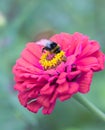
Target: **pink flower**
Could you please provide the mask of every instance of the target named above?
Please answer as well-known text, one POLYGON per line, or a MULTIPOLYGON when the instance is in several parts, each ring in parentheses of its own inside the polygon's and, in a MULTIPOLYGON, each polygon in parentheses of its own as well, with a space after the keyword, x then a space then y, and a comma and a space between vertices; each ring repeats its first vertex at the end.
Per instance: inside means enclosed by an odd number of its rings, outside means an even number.
POLYGON ((86 93, 90 90, 90 86, 92 81, 93 73, 104 69, 104 54, 101 52, 99 44, 97 41, 91 40, 86 36, 80 33, 77 32, 73 34, 63 33, 62 33, 54 35, 50 40, 58 44, 63 52, 65 53, 61 59, 61 61, 53 66, 55 67, 44 68, 41 61, 41 56, 46 53, 42 53, 42 46, 38 45, 33 42, 27 44, 25 49, 23 51, 20 58, 17 60, 15 65, 13 68, 13 72, 15 76, 15 78, 14 78, 16 82, 15 88, 19 93, 18 97, 21 104, 25 107, 32 112, 37 113, 40 108, 42 108, 43 115, 44 114, 50 114, 53 110, 57 99, 61 100, 62 101, 66 100, 70 98, 75 94, 79 92, 82 93, 86 93), (63 61, 62 59, 66 57, 66 61, 63 61))

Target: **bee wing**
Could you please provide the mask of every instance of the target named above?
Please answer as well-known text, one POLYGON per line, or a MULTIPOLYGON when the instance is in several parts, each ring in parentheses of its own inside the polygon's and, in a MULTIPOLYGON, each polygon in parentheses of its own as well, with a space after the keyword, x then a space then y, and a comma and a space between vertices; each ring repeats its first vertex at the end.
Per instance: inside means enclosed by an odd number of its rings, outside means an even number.
POLYGON ((36 42, 36 44, 43 46, 46 46, 50 44, 52 42, 49 40, 45 39, 41 39, 41 40, 36 42))

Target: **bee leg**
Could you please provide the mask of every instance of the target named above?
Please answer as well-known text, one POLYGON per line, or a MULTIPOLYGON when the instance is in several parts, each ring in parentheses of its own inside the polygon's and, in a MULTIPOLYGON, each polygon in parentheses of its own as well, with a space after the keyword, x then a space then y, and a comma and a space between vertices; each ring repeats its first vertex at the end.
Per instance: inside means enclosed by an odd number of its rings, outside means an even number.
POLYGON ((67 58, 64 56, 62 60, 64 62, 66 62, 67 58))
POLYGON ((42 54, 44 51, 45 49, 46 51, 46 47, 45 46, 42 50, 42 54))

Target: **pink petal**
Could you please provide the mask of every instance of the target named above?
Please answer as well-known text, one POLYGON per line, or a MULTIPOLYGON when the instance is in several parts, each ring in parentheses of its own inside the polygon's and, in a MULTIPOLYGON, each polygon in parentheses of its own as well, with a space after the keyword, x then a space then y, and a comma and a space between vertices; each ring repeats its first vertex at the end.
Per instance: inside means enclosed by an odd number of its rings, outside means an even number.
POLYGON ((65 63, 63 61, 61 64, 56 67, 56 70, 57 74, 60 73, 64 72, 65 68, 65 63))
POLYGON ((34 68, 34 66, 27 61, 22 58, 19 58, 16 62, 17 64, 26 68, 34 68))
POLYGON ((68 93, 73 95, 73 94, 78 92, 79 86, 79 84, 75 82, 70 82, 69 85, 69 92, 68 93))
POLYGON ((66 72, 62 72, 59 76, 59 79, 64 79, 66 77, 67 73, 66 72))
POLYGON ((40 94, 47 95, 53 94, 51 93, 53 92, 55 88, 54 84, 53 86, 51 86, 48 84, 47 84, 40 90, 40 94))
POLYGON ((68 93, 69 87, 69 86, 68 82, 66 82, 58 86, 57 91, 57 92, 61 94, 64 93, 68 93))
POLYGON ((42 47, 41 47, 34 42, 31 43, 28 43, 27 46, 27 48, 30 52, 31 53, 35 56, 35 58, 41 59, 40 58, 42 54, 42 47))
POLYGON ((40 108, 41 108, 41 103, 40 105, 37 101, 33 101, 28 104, 27 105, 27 109, 32 112, 37 113, 40 108))
POLYGON ((99 65, 100 63, 100 68, 95 71, 103 70, 105 68, 105 64, 104 55, 103 54, 99 56, 101 57, 98 58, 99 65))
POLYGON ((24 60, 35 66, 39 64, 39 59, 36 58, 33 54, 28 51, 28 49, 24 49, 21 55, 24 60))
POLYGON ((69 94, 70 95, 67 94, 65 95, 60 95, 59 97, 60 101, 63 101, 68 99, 73 96, 69 94))
POLYGON ((79 70, 77 71, 69 72, 67 76, 67 77, 70 81, 80 74, 82 72, 79 70))
POLYGON ((56 90, 55 93, 54 92, 50 100, 50 103, 54 103, 56 101, 58 94, 58 92, 56 90))
POLYGON ((66 83, 66 78, 62 78, 64 79, 59 79, 55 82, 58 83, 60 85, 64 83, 65 81, 66 83))
POLYGON ((34 99, 38 97, 38 94, 39 92, 35 90, 34 90, 30 91, 30 93, 28 95, 28 97, 34 99))
POLYGON ((57 34, 50 38, 52 39, 49 39, 59 44, 62 50, 66 51, 67 47, 72 43, 71 41, 72 35, 71 35, 67 33, 60 33, 62 34, 57 34))
POLYGON ((85 56, 87 56, 92 55, 92 54, 100 49, 99 43, 96 41, 90 40, 92 41, 88 41, 84 44, 86 44, 82 51, 81 55, 80 56, 80 57, 85 56), (87 45, 87 43, 88 43, 88 44, 87 45))
POLYGON ((43 87, 41 90, 42 91, 47 91, 48 88, 49 90, 50 84, 48 83, 44 86, 43 87))
POLYGON ((96 66, 96 68, 94 68, 94 71, 99 71, 104 69, 105 65, 104 62, 105 64, 104 53, 100 51, 97 52, 96 52, 92 55, 96 57, 97 57, 98 63, 99 66, 96 66))
POLYGON ((22 92, 24 93, 19 93, 18 97, 21 104, 25 107, 27 106, 27 102, 29 101, 28 97, 28 93, 26 93, 22 92))
POLYGON ((68 56, 67 59, 66 63, 64 64, 69 65, 73 65, 71 64, 75 63, 76 59, 76 56, 74 55, 70 55, 72 56, 68 56))
POLYGON ((16 86, 15 84, 14 89, 19 91, 20 92, 24 92, 25 88, 26 89, 25 85, 24 88, 21 83, 16 83, 16 86))
POLYGON ((77 55, 81 53, 81 48, 82 50, 81 45, 83 39, 83 35, 80 33, 77 32, 73 34, 72 37, 70 49, 69 47, 67 51, 69 52, 66 54, 70 55, 73 54, 77 55))
POLYGON ((86 57, 82 59, 77 61, 76 64, 78 64, 80 66, 85 67, 85 66, 91 69, 95 69, 93 68, 98 65, 98 62, 96 58, 94 57, 86 57))
MULTIPOLYGON (((34 72, 34 75, 36 73, 40 74, 41 73, 42 75, 42 70, 38 68, 35 66, 34 66, 22 58, 19 58, 16 63, 17 63, 17 67, 13 69, 17 70, 15 69, 23 70, 21 69, 26 69, 28 73, 29 72, 33 72, 32 73, 34 72)), ((14 70, 13 70, 13 71, 14 71, 14 70)))
POLYGON ((83 93, 87 93, 90 89, 91 82, 92 82, 93 73, 94 72, 90 71, 89 72, 82 74, 80 78, 77 79, 77 83, 79 84, 79 92, 83 93))
POLYGON ((54 102, 54 103, 49 106, 51 107, 44 107, 42 111, 44 115, 45 114, 50 114, 53 110, 56 102, 54 102))
POLYGON ((49 97, 47 96, 41 95, 43 96, 39 96, 37 99, 37 102, 41 104, 41 105, 45 107, 49 107, 50 106, 49 97))

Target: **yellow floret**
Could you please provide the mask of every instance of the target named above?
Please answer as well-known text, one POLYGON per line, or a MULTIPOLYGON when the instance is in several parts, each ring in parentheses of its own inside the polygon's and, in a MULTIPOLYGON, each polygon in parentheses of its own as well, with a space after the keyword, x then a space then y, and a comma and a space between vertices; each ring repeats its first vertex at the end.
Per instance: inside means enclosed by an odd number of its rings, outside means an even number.
POLYGON ((59 64, 64 61, 65 57, 65 55, 64 51, 59 52, 61 53, 55 54, 55 55, 51 60, 47 60, 47 56, 49 55, 49 52, 44 53, 41 57, 40 61, 39 61, 44 68, 46 71, 46 69, 50 69, 55 67, 59 64))

